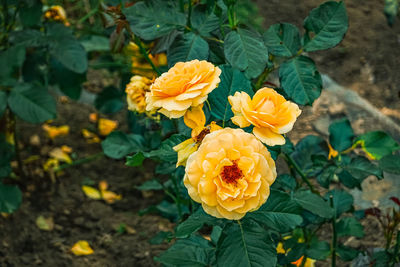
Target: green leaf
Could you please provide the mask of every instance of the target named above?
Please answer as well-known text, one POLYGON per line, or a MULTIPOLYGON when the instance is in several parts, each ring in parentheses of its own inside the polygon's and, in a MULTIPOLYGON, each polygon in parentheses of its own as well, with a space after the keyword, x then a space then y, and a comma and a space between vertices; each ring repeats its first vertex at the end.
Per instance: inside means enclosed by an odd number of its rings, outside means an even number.
POLYGON ((106 156, 116 159, 120 159, 129 154, 141 151, 143 148, 144 139, 141 135, 131 134, 127 134, 118 131, 114 131, 109 135, 107 137, 101 144, 104 152, 106 156))
POLYGON ((237 92, 243 91, 247 93, 251 96, 253 96, 253 92, 251 87, 251 83, 241 71, 228 65, 223 65, 219 67, 221 68, 222 73, 220 77, 221 80, 218 87, 209 94, 208 100, 210 104, 211 108, 211 115, 218 119, 220 119, 224 121, 228 121, 233 115, 230 104, 228 100, 228 96, 233 95, 237 92))
POLYGON ((329 127, 329 141, 333 148, 338 151, 341 152, 351 147, 353 143, 352 140, 354 136, 354 133, 349 120, 345 118, 344 119, 338 120, 332 123, 329 127))
POLYGON ((57 83, 61 91, 67 96, 74 100, 78 100, 81 94, 82 88, 82 84, 86 79, 86 73, 81 74, 72 71, 63 66, 60 62, 56 60, 51 60, 51 76, 52 82, 57 83))
POLYGON ((348 193, 345 191, 337 189, 335 189, 326 193, 325 198, 325 199, 329 201, 331 195, 332 196, 333 196, 334 209, 336 213, 336 217, 338 218, 343 213, 348 211, 352 208, 354 200, 352 195, 348 193))
POLYGON ((203 36, 210 36, 210 33, 219 28, 220 23, 220 19, 214 14, 212 9, 205 5, 196 5, 193 9, 191 17, 191 24, 194 29, 197 30, 198 33, 203 36))
POLYGON ((282 174, 277 177, 273 185, 272 184, 272 188, 283 188, 284 190, 288 190, 293 191, 296 187, 296 181, 294 177, 288 174, 282 174))
POLYGON ((308 135, 299 141, 295 147, 295 151, 291 155, 294 160, 299 166, 303 170, 307 171, 312 169, 314 164, 311 157, 319 155, 326 157, 328 156, 328 147, 326 141, 322 138, 318 136, 308 135))
POLYGON ((276 266, 277 260, 277 254, 275 246, 268 233, 268 232, 256 223, 250 220, 243 220, 236 223, 230 223, 225 226, 218 242, 216 254, 217 258, 217 266, 230 266, 253 267, 276 266))
POLYGON ((203 209, 200 207, 191 215, 183 222, 177 226, 175 234, 176 237, 181 238, 188 237, 188 236, 202 228, 204 224, 213 225, 217 223, 218 219, 209 215, 205 213, 203 209))
POLYGON ((179 12, 178 9, 174 3, 158 0, 151 0, 136 3, 132 6, 125 9, 124 12, 130 24, 132 31, 141 38, 145 40, 153 40, 169 33, 180 26, 184 27, 186 23, 186 18, 184 14, 179 12))
POLYGON ((400 156, 398 155, 387 155, 382 158, 381 158, 379 162, 379 166, 383 171, 396 174, 400 174, 400 156))
POLYGON ((299 104, 304 105, 311 105, 320 95, 322 88, 322 80, 320 74, 317 69, 312 59, 308 57, 304 56, 300 56, 292 59, 283 63, 280 67, 279 72, 279 76, 281 85, 286 94, 294 101, 299 104))
POLYGON ((301 207, 297 203, 297 202, 291 199, 290 195, 284 192, 276 190, 271 190, 270 195, 266 203, 261 208, 256 211, 249 213, 246 218, 251 218, 259 223, 264 225, 269 228, 279 232, 288 232, 292 230, 303 222, 302 216, 298 215, 301 211, 301 207))
POLYGON ((198 236, 194 236, 189 239, 179 240, 171 247, 166 251, 159 256, 154 259, 168 266, 191 267, 201 267, 210 266, 215 252, 215 250, 208 241, 198 236))
POLYGON ((309 191, 297 191, 294 196, 294 200, 301 206, 305 209, 321 217, 326 218, 332 218, 333 214, 333 210, 325 200, 317 195, 312 193, 309 191))
POLYGON ((324 168, 320 174, 318 174, 317 179, 318 183, 323 187, 325 188, 329 188, 330 183, 334 176, 338 168, 337 166, 331 165, 329 166, 324 168))
POLYGON ((162 161, 175 162, 177 161, 177 152, 173 151, 173 147, 187 139, 185 136, 177 134, 176 134, 174 135, 173 135, 169 138, 163 141, 159 149, 144 153, 145 158, 146 157, 155 158, 161 159, 162 161))
POLYGON ((110 51, 110 43, 109 39, 103 36, 91 35, 90 34, 87 38, 80 40, 80 42, 84 48, 88 53, 93 51, 102 52, 110 51))
POLYGON ((32 83, 28 84, 21 83, 12 89, 10 94, 8 98, 8 104, 13 112, 17 115, 22 119, 29 122, 34 123, 41 123, 47 120, 54 119, 56 116, 56 103, 53 97, 49 94, 47 90, 40 85, 32 83))
POLYGON ((20 2, 24 4, 19 8, 19 17, 21 22, 23 26, 27 27, 31 27, 39 24, 42 16, 42 2, 39 0, 28 0, 20 2))
POLYGON ((18 44, 11 47, 4 51, 0 52, 0 85, 9 86, 13 86, 17 81, 17 70, 23 63, 25 59, 25 53, 26 55, 25 47, 18 44))
MULTIPOLYGON (((351 261, 357 257, 360 252, 360 251, 357 250, 347 246, 341 245, 339 245, 337 249, 337 255, 344 261, 351 261)), ((387 266, 386 264, 385 266, 387 266)))
POLYGON ((142 185, 135 187, 138 189, 143 191, 154 190, 162 190, 163 188, 162 184, 159 181, 155 179, 144 182, 142 185))
POLYGON ((13 44, 17 44, 22 46, 35 47, 41 46, 46 44, 48 40, 46 39, 41 31, 32 29, 26 29, 24 30, 11 32, 10 35, 10 40, 13 44))
POLYGON ((7 93, 4 91, 0 91, 0 118, 2 117, 7 107, 7 93))
POLYGON ((385 267, 389 266, 391 256, 384 250, 382 251, 378 251, 373 253, 372 259, 374 263, 373 267, 385 267))
POLYGON ((382 172, 377 165, 373 163, 366 158, 361 156, 357 156, 357 157, 352 158, 351 162, 346 167, 345 165, 345 169, 349 171, 349 173, 355 177, 362 182, 364 179, 370 175, 374 175, 375 176, 379 179, 383 178, 382 172))
POLYGON ((378 160, 387 155, 391 154, 396 151, 400 149, 400 145, 390 136, 384 132, 380 131, 373 131, 362 135, 358 137, 355 144, 361 144, 362 149, 372 158, 378 160))
POLYGON ((21 203, 22 199, 22 194, 20 190, 17 186, 13 185, 6 185, 0 182, 0 212, 11 213, 18 209, 21 203))
POLYGON ((84 48, 78 40, 72 39, 69 37, 62 37, 55 40, 57 41, 51 43, 50 50, 51 55, 59 61, 68 69, 74 72, 79 73, 83 73, 87 70, 88 64, 87 58, 87 54, 84 48))
POLYGON ((254 78, 258 76, 262 73, 266 66, 268 59, 268 50, 263 42, 262 37, 259 33, 255 32, 245 29, 238 28, 236 31, 232 31, 226 35, 224 42, 224 53, 227 61, 234 67, 246 72, 246 76, 250 78, 254 78))
POLYGON ((384 13, 390 26, 393 26, 394 22, 399 11, 399 1, 397 0, 385 0, 384 11, 384 13))
POLYGON ((360 189, 361 189, 361 181, 352 176, 348 171, 341 169, 341 171, 337 173, 337 175, 341 183, 345 186, 352 189, 356 187, 360 189))
POLYGON ((310 242, 309 246, 306 250, 306 256, 312 259, 319 260, 325 260, 330 254, 330 246, 328 242, 324 241, 319 241, 317 237, 313 236, 312 240, 310 242))
POLYGON ((288 57, 295 56, 301 47, 300 33, 297 27, 291 24, 285 23, 273 24, 266 32, 265 32, 263 36, 265 44, 267 47, 270 53, 276 56, 284 57, 288 57))
POLYGON ((119 111, 124 107, 125 103, 123 99, 124 93, 118 89, 112 86, 109 86, 104 89, 101 93, 97 95, 95 102, 95 107, 101 112, 106 114, 110 114, 115 113, 119 111))
POLYGON ((209 53, 209 47, 207 42, 202 38, 198 35, 192 32, 189 32, 182 35, 177 36, 172 44, 169 48, 167 52, 168 64, 170 67, 174 66, 178 62, 183 62, 190 61, 195 59, 202 60, 207 60, 209 53))
POLYGON ((141 166, 145 158, 143 154, 144 153, 138 152, 136 154, 132 156, 128 156, 127 159, 125 166, 126 165, 132 167, 134 167, 141 166))
POLYGON ((304 50, 309 52, 331 48, 340 43, 348 29, 348 19, 345 6, 343 1, 339 2, 329 1, 312 10, 304 22, 304 27, 306 31, 304 38, 304 50))
POLYGON ((364 236, 363 226, 353 217, 344 217, 338 222, 337 223, 337 229, 336 227, 338 237, 345 236, 354 236, 360 238, 364 236))

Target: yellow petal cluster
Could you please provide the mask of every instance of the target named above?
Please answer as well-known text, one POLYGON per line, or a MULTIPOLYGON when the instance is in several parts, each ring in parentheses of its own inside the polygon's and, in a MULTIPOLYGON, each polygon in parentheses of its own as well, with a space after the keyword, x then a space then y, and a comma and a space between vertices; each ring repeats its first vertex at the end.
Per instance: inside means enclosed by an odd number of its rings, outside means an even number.
MULTIPOLYGON (((150 78, 151 78, 157 75, 152 68, 153 67, 149 64, 141 53, 139 48, 134 42, 130 42, 126 48, 126 53, 131 59, 132 73, 150 78)), ((149 54, 148 57, 156 67, 165 66, 167 65, 167 57, 165 53, 154 54, 156 55, 149 54)), ((145 48, 149 50, 154 47, 154 43, 151 43, 145 48)))
POLYGON ((285 139, 283 135, 291 130, 297 118, 302 113, 297 104, 287 100, 273 89, 265 87, 257 91, 252 99, 246 92, 236 92, 234 96, 228 96, 234 115, 232 122, 242 128, 254 125, 253 134, 264 143, 271 146, 278 145, 282 145, 285 143, 285 139))
POLYGON ((277 175, 274 161, 265 146, 251 134, 245 132, 241 129, 224 128, 213 132, 205 136, 197 151, 190 155, 187 161, 185 170, 184 183, 191 198, 195 201, 202 204, 204 211, 209 214, 216 217, 237 220, 243 217, 248 212, 257 210, 261 205, 265 203, 270 193, 270 186, 275 180, 277 175))
POLYGON ((67 16, 65 11, 63 7, 59 5, 56 5, 52 6, 48 9, 45 11, 44 16, 46 19, 50 20, 63 22, 65 26, 69 26, 70 24, 67 20, 67 16))
POLYGON ((146 111, 146 93, 150 91, 150 86, 152 82, 151 80, 145 77, 137 75, 136 75, 131 78, 129 85, 128 83, 125 91, 127 95, 127 97, 128 109, 139 113, 145 113, 146 111))
POLYGON ((195 107, 201 105, 206 101, 208 94, 214 90, 218 85, 220 80, 221 69, 206 61, 193 60, 188 62, 177 62, 174 67, 170 68, 168 72, 164 73, 151 85, 150 90, 146 95, 147 111, 157 110, 159 112, 170 118, 179 118, 185 115, 186 111, 191 107, 195 107))

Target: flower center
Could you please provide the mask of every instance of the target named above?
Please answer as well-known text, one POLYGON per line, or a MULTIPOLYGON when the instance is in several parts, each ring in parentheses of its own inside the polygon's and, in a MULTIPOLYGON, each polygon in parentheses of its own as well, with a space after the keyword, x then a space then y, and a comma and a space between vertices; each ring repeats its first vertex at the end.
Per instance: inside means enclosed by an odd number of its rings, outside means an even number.
POLYGON ((207 127, 208 128, 204 128, 195 138, 196 143, 201 143, 205 136, 211 132, 211 130, 207 127))
POLYGON ((233 165, 228 166, 224 166, 222 172, 221 171, 221 176, 224 181, 229 184, 232 183, 237 183, 237 180, 243 177, 243 173, 242 172, 234 160, 233 165))

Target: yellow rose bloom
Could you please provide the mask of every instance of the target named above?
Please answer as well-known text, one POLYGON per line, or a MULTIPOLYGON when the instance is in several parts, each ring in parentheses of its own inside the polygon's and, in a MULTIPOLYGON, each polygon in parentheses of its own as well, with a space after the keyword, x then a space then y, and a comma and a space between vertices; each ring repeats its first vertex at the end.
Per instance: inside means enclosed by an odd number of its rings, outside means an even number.
POLYGON ((157 78, 150 88, 150 92, 146 94, 147 110, 152 110, 156 109, 161 113, 170 118, 179 118, 183 116, 190 107, 195 107, 202 104, 207 98, 209 93, 217 87, 220 81, 221 69, 206 61, 193 60, 188 62, 179 62, 167 72, 157 78))
MULTIPOLYGON (((290 250, 289 248, 287 252, 284 248, 282 242, 279 242, 277 246, 277 253, 281 254, 285 254, 286 255, 290 250)), ((304 266, 305 267, 314 267, 315 265, 316 260, 310 258, 306 258, 306 260, 304 266)), ((304 256, 302 256, 297 260, 293 262, 291 262, 291 264, 296 266, 299 267, 301 266, 304 256)), ((299 242, 302 243, 304 242, 299 242)), ((286 237, 285 239, 287 239, 286 237)))
POLYGON ((273 89, 265 87, 257 91, 252 100, 246 92, 236 92, 234 96, 229 96, 228 99, 232 107, 232 112, 234 113, 234 117, 232 117, 232 122, 242 128, 254 125, 253 134, 261 141, 266 144, 271 146, 278 145, 282 145, 285 143, 285 139, 283 135, 291 130, 297 118, 302 113, 297 104, 287 100, 273 89))
POLYGON ((265 203, 270 193, 270 186, 275 180, 277 175, 274 161, 266 147, 251 134, 245 132, 241 129, 224 128, 213 132, 205 136, 197 151, 190 155, 187 161, 185 170, 184 183, 191 198, 195 201, 201 203, 205 212, 217 218, 224 218, 232 220, 239 220, 248 212, 255 211, 265 203))
POLYGON ((146 111, 146 93, 150 91, 150 86, 152 82, 151 80, 145 77, 136 75, 131 78, 129 85, 128 83, 125 91, 127 95, 128 110, 135 111, 139 113, 145 113, 146 111))
POLYGON ((44 14, 44 17, 49 20, 58 21, 63 22, 65 26, 70 26, 70 24, 67 20, 67 16, 65 11, 63 7, 58 5, 53 5, 55 6, 51 6, 44 14))

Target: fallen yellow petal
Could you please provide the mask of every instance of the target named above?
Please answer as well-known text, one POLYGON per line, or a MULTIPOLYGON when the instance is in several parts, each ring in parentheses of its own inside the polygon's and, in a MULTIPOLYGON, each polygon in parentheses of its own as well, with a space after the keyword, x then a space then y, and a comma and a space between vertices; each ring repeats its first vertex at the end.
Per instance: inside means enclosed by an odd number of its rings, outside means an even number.
POLYGON ((49 138, 53 139, 59 136, 63 136, 68 134, 69 132, 69 127, 68 125, 58 126, 60 127, 55 126, 51 126, 47 124, 43 124, 42 126, 43 130, 45 130, 49 138))
POLYGON ((89 116, 89 120, 94 123, 98 121, 98 114, 96 113, 90 113, 89 116))
POLYGON ((59 160, 55 158, 51 158, 47 160, 43 166, 44 171, 47 171, 52 170, 58 168, 59 164, 59 160))
POLYGON ((49 152, 49 154, 51 157, 67 163, 72 163, 72 160, 68 154, 64 152, 61 148, 55 148, 49 152))
POLYGON ((86 196, 92 199, 96 199, 97 200, 102 198, 102 193, 101 195, 100 191, 95 188, 88 186, 84 186, 86 185, 82 186, 82 189, 86 196))
POLYGON ((99 134, 105 136, 109 135, 112 131, 116 129, 118 125, 118 122, 116 121, 111 120, 102 118, 101 117, 98 121, 98 126, 99 134))
POLYGON ((71 249, 71 251, 74 255, 79 256, 85 255, 89 255, 94 253, 93 249, 91 248, 88 242, 84 240, 81 240, 76 243, 75 243, 71 249))
POLYGON ((61 146, 61 150, 65 153, 69 153, 68 154, 72 152, 73 151, 72 148, 66 145, 62 145, 64 146, 61 146))
POLYGON ((94 133, 93 133, 86 129, 82 129, 82 134, 89 144, 92 143, 99 143, 101 141, 99 137, 94 133))
POLYGON ((102 191, 101 193, 104 200, 105 201, 110 204, 114 203, 115 201, 123 199, 122 198, 122 196, 115 193, 111 191, 102 191))
POLYGON ((99 187, 100 191, 104 191, 107 190, 108 186, 108 183, 105 181, 103 180, 99 182, 99 187))

